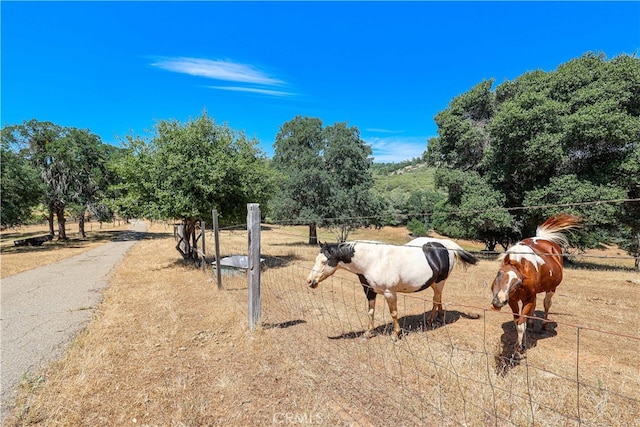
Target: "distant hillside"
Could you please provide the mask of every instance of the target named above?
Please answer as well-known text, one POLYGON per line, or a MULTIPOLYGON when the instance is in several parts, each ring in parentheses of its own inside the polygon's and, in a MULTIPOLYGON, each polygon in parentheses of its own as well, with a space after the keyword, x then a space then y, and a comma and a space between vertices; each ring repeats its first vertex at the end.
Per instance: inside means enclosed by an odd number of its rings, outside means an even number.
POLYGON ((391 171, 385 170, 378 170, 374 169, 375 188, 382 192, 389 192, 396 189, 401 189, 408 192, 412 192, 416 190, 428 190, 435 191, 434 178, 435 168, 426 166, 424 163, 418 163, 399 167, 399 168, 391 171))

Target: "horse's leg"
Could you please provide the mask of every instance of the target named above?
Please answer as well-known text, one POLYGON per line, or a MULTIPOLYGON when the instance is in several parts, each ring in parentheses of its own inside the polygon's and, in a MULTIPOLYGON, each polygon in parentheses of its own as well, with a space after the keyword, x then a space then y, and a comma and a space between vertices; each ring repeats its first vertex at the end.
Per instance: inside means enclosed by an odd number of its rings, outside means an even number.
POLYGON ((395 342, 399 337, 401 332, 398 320, 397 311, 397 297, 395 293, 389 290, 385 290, 384 295, 387 302, 392 319, 393 323, 393 329, 392 338, 395 342))
POLYGON ((376 299, 376 293, 372 291, 373 292, 367 293, 368 307, 368 326, 367 330, 364 335, 365 338, 370 338, 374 336, 374 318, 376 299))
POLYGON ((521 341, 521 337, 524 333, 524 326, 521 327, 522 319, 523 319, 520 315, 520 309, 518 301, 514 299, 509 299, 508 303, 512 311, 514 320, 514 324, 516 328, 518 336, 516 342, 516 349, 518 349, 521 341), (522 333, 520 332, 522 328, 522 333))
POLYGON ((442 293, 445 281, 441 281, 432 285, 433 291, 434 291, 432 311, 428 320, 428 327, 432 326, 434 320, 437 320, 437 317, 442 318, 444 324, 444 312, 441 301, 442 299, 442 293), (438 316, 435 316, 437 312, 438 316))
POLYGON ((514 319, 514 323, 518 324, 517 323, 517 322, 520 317, 519 312, 520 314, 520 309, 518 301, 510 299, 508 303, 512 311, 514 319))
POLYGON ((368 303, 368 328, 364 335, 365 338, 370 338, 374 336, 374 318, 376 298, 377 294, 375 292, 370 286, 366 280, 363 275, 359 275, 359 278, 366 296, 368 303))
POLYGON ((548 321, 547 323, 548 315, 549 311, 552 304, 552 297, 554 296, 555 292, 556 291, 549 291, 545 293, 544 304, 544 318, 542 326, 542 329, 546 331, 548 327, 548 321))
POLYGON ((534 313, 536 298, 536 294, 524 301, 522 309, 521 314, 518 319, 516 324, 518 332, 518 342, 522 351, 526 350, 527 341, 526 332, 528 321, 528 316, 532 316, 534 313))
MULTIPOLYGON (((533 331, 534 327, 535 317, 535 310, 537 298, 536 300, 535 296, 532 302, 532 307, 528 316, 530 316, 527 320, 527 328, 533 331)), ((524 310, 524 305, 523 308, 524 310)))

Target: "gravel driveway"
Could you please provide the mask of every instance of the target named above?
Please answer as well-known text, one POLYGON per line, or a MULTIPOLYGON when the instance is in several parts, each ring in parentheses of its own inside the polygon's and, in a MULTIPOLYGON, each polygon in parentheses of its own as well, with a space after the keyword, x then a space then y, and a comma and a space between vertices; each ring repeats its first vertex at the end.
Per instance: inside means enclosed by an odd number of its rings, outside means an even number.
POLYGON ((109 274, 118 264, 129 249, 141 238, 147 226, 141 221, 135 221, 128 232, 123 233, 117 241, 108 243, 87 252, 59 262, 2 279, 0 299, 1 351, 1 419, 5 418, 14 405, 20 382, 26 376, 33 375, 53 361, 62 357, 74 337, 87 325, 102 297, 101 290, 106 287, 109 274))

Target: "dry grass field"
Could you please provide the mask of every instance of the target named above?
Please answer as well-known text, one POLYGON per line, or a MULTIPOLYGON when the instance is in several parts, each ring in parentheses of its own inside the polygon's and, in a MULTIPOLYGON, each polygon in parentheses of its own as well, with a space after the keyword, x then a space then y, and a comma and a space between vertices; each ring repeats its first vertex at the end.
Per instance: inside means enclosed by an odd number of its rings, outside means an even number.
POLYGON ((66 228, 68 241, 54 241, 46 242, 41 246, 26 246, 18 247, 14 246, 14 240, 45 235, 49 233, 47 223, 37 225, 23 226, 18 228, 6 230, 0 233, 0 278, 6 277, 44 265, 53 263, 89 250, 112 239, 120 232, 129 228, 129 224, 124 221, 117 221, 113 223, 86 222, 85 227, 86 238, 79 237, 77 224, 68 222, 66 228))
MULTIPOLYGON (((516 330, 506 309, 499 313, 488 310, 491 297, 489 286, 496 271, 495 261, 485 260, 467 270, 456 267, 444 289, 443 301, 447 302, 446 323, 425 331, 424 313, 431 308, 432 290, 399 297, 399 316, 405 335, 395 344, 390 338, 391 320, 383 297, 378 297, 376 314, 377 336, 367 340, 361 337, 367 323, 365 297, 356 277, 341 271, 312 290, 304 282, 319 249, 306 245, 306 227, 264 227, 261 238, 265 268, 262 274, 262 324, 252 332, 248 328, 246 275, 224 275, 221 291, 211 270, 204 272, 182 263, 172 238, 146 239, 132 248, 112 278, 94 318, 69 349, 67 356, 33 378, 25 379, 15 412, 3 425, 111 426, 115 425, 182 426, 326 425, 330 426, 449 425, 488 426, 639 426, 640 421, 640 286, 631 261, 584 258, 580 268, 567 268, 551 309, 552 330, 535 332, 524 360, 509 359, 516 330)), ((360 231, 352 239, 371 239, 400 244, 411 240, 403 227, 360 231)), ((246 231, 221 231, 221 255, 246 254, 246 231)), ((149 225, 150 233, 172 233, 164 225, 149 225)), ((460 241, 464 249, 479 250, 481 245, 460 241)), ((207 234, 208 254, 212 253, 213 237, 207 234)), ((336 240, 331 234, 321 234, 320 240, 336 240)), ((599 256, 618 254, 613 250, 597 252, 599 256)), ((6 264, 18 262, 8 258, 6 264)))

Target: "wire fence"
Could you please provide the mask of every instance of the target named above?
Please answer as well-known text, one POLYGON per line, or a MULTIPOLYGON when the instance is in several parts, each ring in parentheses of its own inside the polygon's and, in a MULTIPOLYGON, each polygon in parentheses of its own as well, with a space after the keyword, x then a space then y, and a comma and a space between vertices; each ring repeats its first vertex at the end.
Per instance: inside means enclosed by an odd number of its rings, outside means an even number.
MULTIPOLYGON (((265 269, 261 275, 262 327, 284 357, 294 361, 305 374, 305 387, 324 395, 330 404, 327 408, 316 408, 322 420, 331 425, 352 425, 529 426, 581 426, 640 425, 640 372, 637 355, 640 350, 640 287, 626 282, 638 277, 630 270, 566 270, 564 281, 558 289, 550 316, 552 328, 542 332, 540 320, 536 318, 524 358, 514 357, 515 328, 510 311, 496 312, 488 309, 490 294, 488 286, 497 270, 491 256, 465 271, 455 268, 444 289, 445 320, 431 329, 426 324, 432 306, 431 291, 399 295, 398 308, 403 337, 395 343, 391 338, 391 319, 383 298, 377 298, 375 338, 363 338, 368 323, 366 299, 357 277, 347 272, 336 274, 313 290, 305 284, 318 249, 305 244, 305 228, 264 224, 261 238, 265 269)), ((247 231, 233 227, 220 230, 222 256, 247 253, 247 231)), ((584 258, 613 259, 633 262, 633 257, 607 256, 582 254, 584 258)), ((291 384, 292 391, 304 385, 291 384)), ((227 274, 244 274, 238 270, 227 274)))

